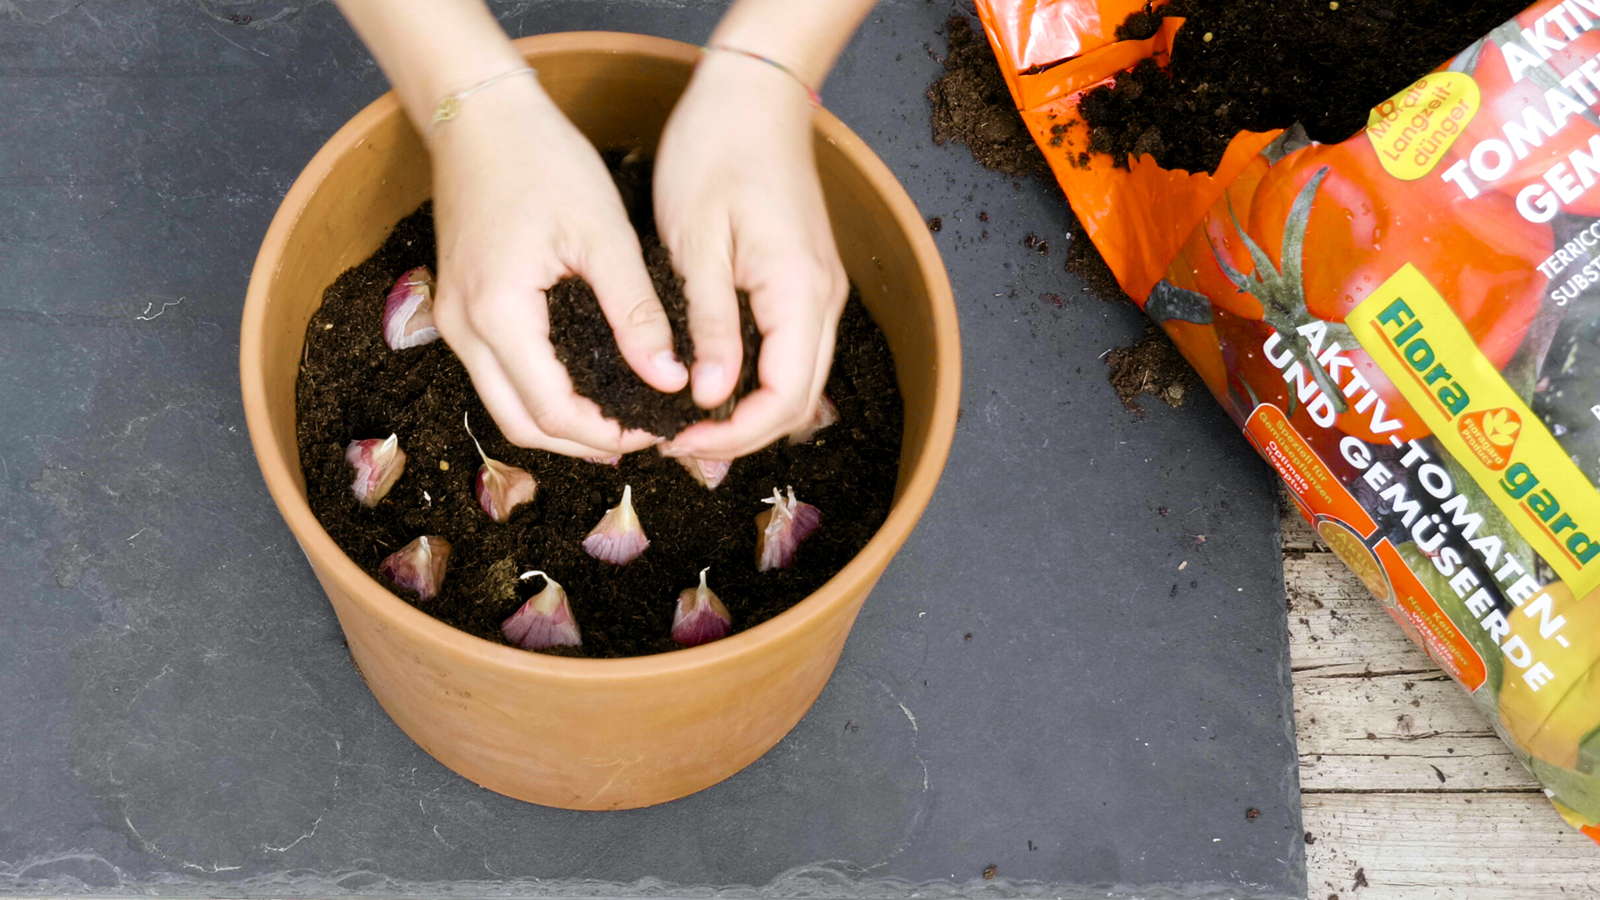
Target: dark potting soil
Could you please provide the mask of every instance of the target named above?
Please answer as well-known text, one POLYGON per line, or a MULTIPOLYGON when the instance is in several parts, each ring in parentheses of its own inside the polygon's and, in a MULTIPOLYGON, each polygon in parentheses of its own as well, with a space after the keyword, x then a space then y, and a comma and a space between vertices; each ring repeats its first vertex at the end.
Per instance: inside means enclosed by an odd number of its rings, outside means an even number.
POLYGON ((950 140, 967 146, 979 163, 992 170, 1017 177, 1034 176, 1048 179, 1050 175, 1047 164, 1017 111, 987 39, 974 29, 967 16, 955 15, 946 22, 947 51, 942 76, 926 90, 932 106, 933 141, 940 146, 950 140))
MULTIPOLYGON (((956 15, 945 23, 948 46, 941 78, 928 88, 936 144, 952 141, 966 145, 980 165, 1004 174, 1039 176, 1053 191, 1056 186, 1041 152, 1016 109, 990 45, 965 16, 956 15)), ((1143 413, 1137 398, 1150 394, 1176 408, 1200 385, 1199 380, 1164 332, 1152 326, 1135 344, 1111 350, 1105 357, 1108 379, 1123 405, 1137 413, 1143 413)), ((1084 291, 1111 303, 1129 299, 1086 232, 1074 219, 1069 225, 1064 269, 1084 284, 1084 291)), ((1030 251, 1048 254, 1048 242, 1029 232, 1022 244, 1030 251)), ((1047 302, 1062 306, 1061 294, 1046 294, 1047 302)), ((991 216, 980 210, 978 220, 989 223, 991 216)))
MULTIPOLYGON (((748 294, 737 292, 742 314, 744 357, 740 379, 728 401, 711 412, 697 407, 688 388, 668 396, 643 383, 616 351, 610 325, 599 308, 593 289, 582 279, 570 278, 556 284, 548 293, 551 333, 556 356, 567 369, 578 393, 595 401, 607 416, 630 428, 638 428, 669 439, 695 421, 729 416, 736 401, 758 387, 757 363, 761 338, 750 313, 748 294)), ((657 235, 652 200, 649 160, 641 154, 607 153, 606 157, 633 225, 638 232, 649 274, 673 329, 676 355, 688 365, 694 358, 693 343, 688 333, 687 304, 682 283, 657 235)))
MULTIPOLYGON (((381 339, 380 318, 386 292, 402 271, 436 262, 431 213, 427 206, 400 222, 374 256, 337 278, 309 323, 297 399, 300 456, 313 512, 338 545, 376 579, 381 560, 419 535, 441 535, 453 545, 442 592, 427 603, 401 592, 420 609, 452 626, 500 642, 500 623, 543 585, 540 578, 518 583, 516 574, 533 568, 550 572, 566 589, 584 637, 580 656, 619 657, 674 650, 669 631, 678 591, 693 586, 700 568, 710 566, 709 582, 732 613, 735 631, 766 621, 810 594, 854 557, 885 520, 897 479, 903 410, 886 341, 854 294, 846 307, 827 389, 841 420, 804 446, 782 442, 735 462, 725 481, 714 491, 703 488, 677 463, 650 450, 631 454, 614 467, 516 447, 503 439, 472 389, 467 373, 443 341, 395 353, 381 339), (755 569, 756 515, 768 508, 759 501, 788 485, 823 513, 822 527, 805 541, 792 568, 762 574, 755 569), (477 505, 472 489, 480 459, 461 422, 465 413, 489 457, 529 470, 539 481, 538 495, 503 524, 493 523, 477 505), (404 475, 374 509, 362 508, 351 495, 352 471, 343 458, 350 440, 385 436, 396 432, 408 457, 404 475), (585 554, 579 543, 620 495, 631 484, 636 509, 651 544, 642 556, 623 568, 601 563, 585 554)), ((615 356, 609 330, 557 331, 558 341, 593 340, 590 356, 615 356)), ((559 324, 598 319, 573 296, 559 324)))
POLYGON ((1150 58, 1083 96, 1079 109, 1090 128, 1090 151, 1111 155, 1122 165, 1146 153, 1167 169, 1214 172, 1230 140, 1240 131, 1266 131, 1302 123, 1313 141, 1342 142, 1365 126, 1370 110, 1523 10, 1529 0, 1296 0, 1173 0, 1134 14, 1118 29, 1119 38, 1154 35, 1161 17, 1184 17, 1166 67, 1150 58))
POLYGON ((1131 411, 1143 413, 1137 398, 1143 395, 1153 396, 1173 407, 1181 407, 1193 393, 1203 387, 1199 378, 1161 329, 1151 325, 1140 339, 1132 345, 1111 350, 1105 357, 1110 383, 1121 402, 1131 411))
MULTIPOLYGON (((1037 177, 1052 190, 1057 189, 1045 159, 1017 111, 989 43, 966 16, 958 15, 948 18, 945 27, 947 43, 943 75, 928 88, 935 144, 954 142, 966 146, 980 164, 994 171, 1018 177, 1037 177)), ((1125 293, 1080 225, 1074 219, 1068 227, 1065 270, 1083 282, 1090 292, 1104 300, 1125 300, 1125 293)), ((1047 242, 1031 234, 1030 250, 1047 253, 1047 242)), ((988 223, 988 213, 980 212, 979 220, 988 223)))

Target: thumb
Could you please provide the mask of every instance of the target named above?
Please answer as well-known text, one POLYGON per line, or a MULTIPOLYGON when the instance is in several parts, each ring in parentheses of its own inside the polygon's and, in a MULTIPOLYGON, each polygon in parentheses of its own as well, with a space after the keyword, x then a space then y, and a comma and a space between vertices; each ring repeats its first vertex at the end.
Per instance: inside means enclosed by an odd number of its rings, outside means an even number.
POLYGON ((659 391, 674 393, 683 389, 688 382, 688 371, 673 351, 673 337, 666 313, 657 297, 642 257, 641 249, 629 228, 624 239, 612 238, 600 241, 585 257, 585 270, 579 272, 594 290, 599 304, 612 329, 618 348, 628 365, 648 384, 659 391))

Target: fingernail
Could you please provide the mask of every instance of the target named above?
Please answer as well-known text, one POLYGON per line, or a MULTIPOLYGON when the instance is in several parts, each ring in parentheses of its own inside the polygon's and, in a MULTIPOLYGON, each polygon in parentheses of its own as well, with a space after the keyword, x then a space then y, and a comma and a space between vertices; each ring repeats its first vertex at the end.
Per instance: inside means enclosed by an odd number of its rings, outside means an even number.
POLYGON ((698 367, 697 381, 708 383, 715 385, 720 385, 724 376, 725 368, 719 363, 705 363, 698 367))
POLYGON ((687 451, 677 446, 669 444, 662 444, 657 447, 659 454, 665 457, 674 458, 686 455, 687 451))
POLYGON ((672 350, 662 350, 653 357, 653 365, 663 377, 688 380, 688 370, 676 357, 672 350))

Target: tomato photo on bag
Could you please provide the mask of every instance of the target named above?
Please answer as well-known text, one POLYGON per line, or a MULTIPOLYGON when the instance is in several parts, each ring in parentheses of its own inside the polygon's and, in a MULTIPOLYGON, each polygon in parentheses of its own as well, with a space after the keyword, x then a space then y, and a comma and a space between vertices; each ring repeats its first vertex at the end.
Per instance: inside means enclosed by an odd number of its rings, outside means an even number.
POLYGON ((1207 295, 1217 307, 1235 315, 1254 320, 1261 320, 1265 312, 1259 299, 1235 286, 1219 265, 1217 255, 1221 254, 1237 269, 1249 269, 1250 257, 1234 227, 1234 221, 1248 221, 1257 187, 1270 169, 1267 157, 1258 154, 1252 158, 1241 173, 1193 232, 1168 270, 1168 278, 1174 283, 1207 295))
POLYGON ((1555 237, 1548 226, 1529 222, 1517 213, 1511 199, 1494 193, 1467 202, 1437 180, 1401 181, 1386 174, 1369 142, 1359 138, 1341 144, 1306 147, 1275 165, 1259 185, 1251 211, 1250 232, 1276 261, 1295 197, 1318 172, 1326 171, 1312 204, 1306 230, 1306 245, 1317 249, 1302 267, 1307 312, 1318 318, 1337 323, 1404 264, 1416 265, 1445 298, 1487 357, 1501 367, 1512 357, 1543 301, 1547 280, 1536 269, 1553 251, 1555 237))
MULTIPOLYGON (((1315 318, 1337 324, 1406 263, 1416 266, 1442 294, 1490 361, 1501 368, 1513 357, 1543 301, 1547 281, 1536 268, 1554 249, 1552 229, 1519 216, 1510 198, 1493 192, 1467 202, 1437 180, 1400 181, 1385 172, 1369 142, 1360 137, 1338 145, 1313 145, 1290 154, 1269 170, 1257 186, 1245 232, 1266 256, 1248 274, 1258 294, 1270 296, 1268 318, 1281 332, 1315 318)), ((1366 353, 1347 340, 1342 353, 1385 400, 1389 416, 1404 422, 1398 433, 1405 440, 1425 434, 1427 429, 1366 353)), ((1397 432, 1375 433, 1371 415, 1340 411, 1339 430, 1373 442, 1397 432)))

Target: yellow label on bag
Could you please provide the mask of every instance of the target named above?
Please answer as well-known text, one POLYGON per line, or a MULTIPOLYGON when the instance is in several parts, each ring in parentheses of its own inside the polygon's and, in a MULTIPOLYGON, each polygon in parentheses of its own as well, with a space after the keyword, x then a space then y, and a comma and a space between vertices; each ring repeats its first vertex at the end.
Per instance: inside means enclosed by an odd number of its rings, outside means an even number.
POLYGON ((1408 181, 1418 180, 1432 172, 1480 109, 1482 91, 1471 76, 1457 72, 1435 72, 1426 76, 1372 110, 1366 132, 1384 169, 1395 178, 1408 181))
POLYGON ((1349 314, 1347 324, 1360 342, 1442 444, 1468 472, 1517 530, 1579 597, 1600 586, 1600 493, 1479 349, 1452 309, 1420 270, 1408 263, 1349 314))

